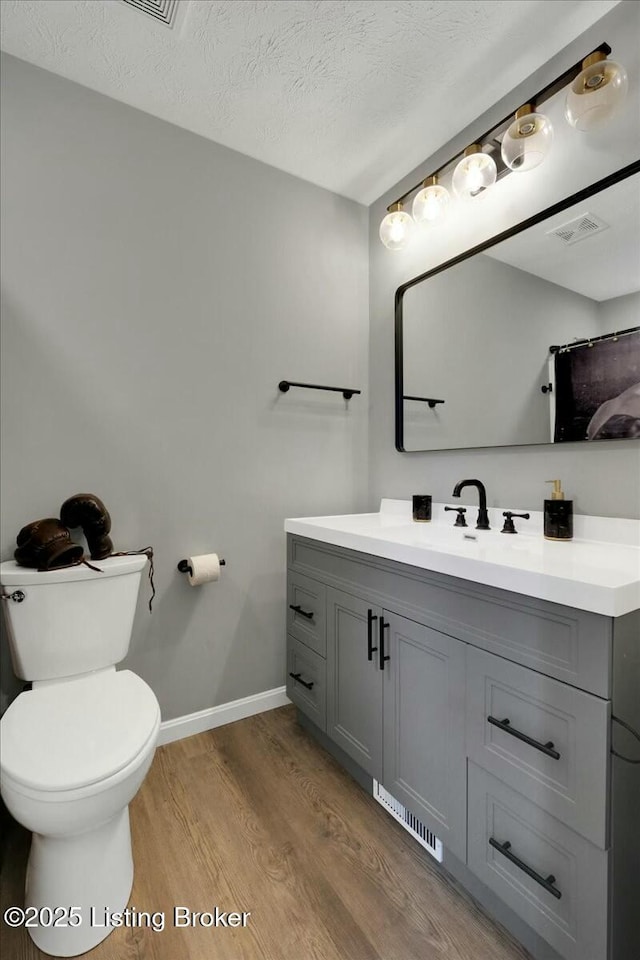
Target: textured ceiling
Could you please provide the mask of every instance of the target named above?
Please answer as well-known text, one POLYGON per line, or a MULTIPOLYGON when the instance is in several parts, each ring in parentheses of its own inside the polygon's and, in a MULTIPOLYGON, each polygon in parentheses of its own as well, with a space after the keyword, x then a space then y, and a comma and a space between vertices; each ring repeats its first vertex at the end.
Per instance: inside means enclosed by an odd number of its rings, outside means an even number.
POLYGON ((300 177, 367 204, 374 200, 608 11, 617 0, 311 0, 179 0, 178 20, 172 30, 119 0, 1 0, 2 49, 14 55, 300 177))

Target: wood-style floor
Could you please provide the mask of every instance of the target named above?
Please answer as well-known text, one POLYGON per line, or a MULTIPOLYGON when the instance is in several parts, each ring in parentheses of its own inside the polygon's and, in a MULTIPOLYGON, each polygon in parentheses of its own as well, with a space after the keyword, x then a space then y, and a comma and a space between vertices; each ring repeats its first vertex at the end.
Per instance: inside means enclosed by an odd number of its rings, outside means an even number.
MULTIPOLYGON (((117 929, 91 953, 92 960, 526 960, 528 954, 440 872, 414 840, 297 725, 293 707, 284 707, 160 748, 142 788, 130 807, 136 877, 130 905, 138 911, 164 912, 167 924, 161 933, 144 928, 117 929), (251 911, 245 928, 174 928, 173 906, 184 906, 193 911, 251 911)), ((29 835, 15 826, 9 832, 2 873, 2 911, 8 904, 21 904, 29 835)), ((44 957, 23 930, 12 930, 2 925, 2 960, 23 960, 44 957)))

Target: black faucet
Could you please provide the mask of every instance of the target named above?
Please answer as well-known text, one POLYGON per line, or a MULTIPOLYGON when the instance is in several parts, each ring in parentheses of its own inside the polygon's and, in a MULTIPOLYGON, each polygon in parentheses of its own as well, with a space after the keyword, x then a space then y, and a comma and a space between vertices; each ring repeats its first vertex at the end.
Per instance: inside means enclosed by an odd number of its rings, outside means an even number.
POLYGON ((473 486, 477 488, 479 496, 479 508, 477 520, 476 529, 485 530, 489 530, 490 526, 489 521, 486 503, 486 491, 482 482, 476 479, 466 479, 456 484, 453 491, 452 496, 459 499, 462 489, 468 486, 473 486))

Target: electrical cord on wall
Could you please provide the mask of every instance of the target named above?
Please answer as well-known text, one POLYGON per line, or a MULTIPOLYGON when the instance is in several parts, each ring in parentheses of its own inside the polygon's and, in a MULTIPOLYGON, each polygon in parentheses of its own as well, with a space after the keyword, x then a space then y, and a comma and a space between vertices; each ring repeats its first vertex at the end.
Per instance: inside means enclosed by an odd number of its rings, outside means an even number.
POLYGON ((137 550, 118 552, 113 552, 109 555, 112 557, 139 555, 143 554, 147 556, 149 563, 149 581, 152 593, 148 602, 149 610, 152 613, 152 604, 156 594, 154 582, 154 562, 153 558, 154 554, 152 546, 148 546, 137 550))
MULTIPOLYGON (((640 734, 632 727, 627 723, 614 715, 612 715, 612 721, 616 722, 630 733, 634 737, 640 742, 640 734)), ((640 764, 640 759, 631 759, 619 753, 612 747, 611 752, 613 755, 626 762, 632 764, 640 764)))

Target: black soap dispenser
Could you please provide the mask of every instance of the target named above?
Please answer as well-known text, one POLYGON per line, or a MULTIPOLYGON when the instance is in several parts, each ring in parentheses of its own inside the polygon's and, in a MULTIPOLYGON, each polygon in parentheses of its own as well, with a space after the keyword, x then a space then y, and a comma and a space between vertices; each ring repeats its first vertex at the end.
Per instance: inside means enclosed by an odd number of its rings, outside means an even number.
POLYGON ((555 485, 550 498, 544 501, 544 538, 551 540, 570 540, 573 536, 573 501, 565 500, 560 479, 545 481, 555 485))

